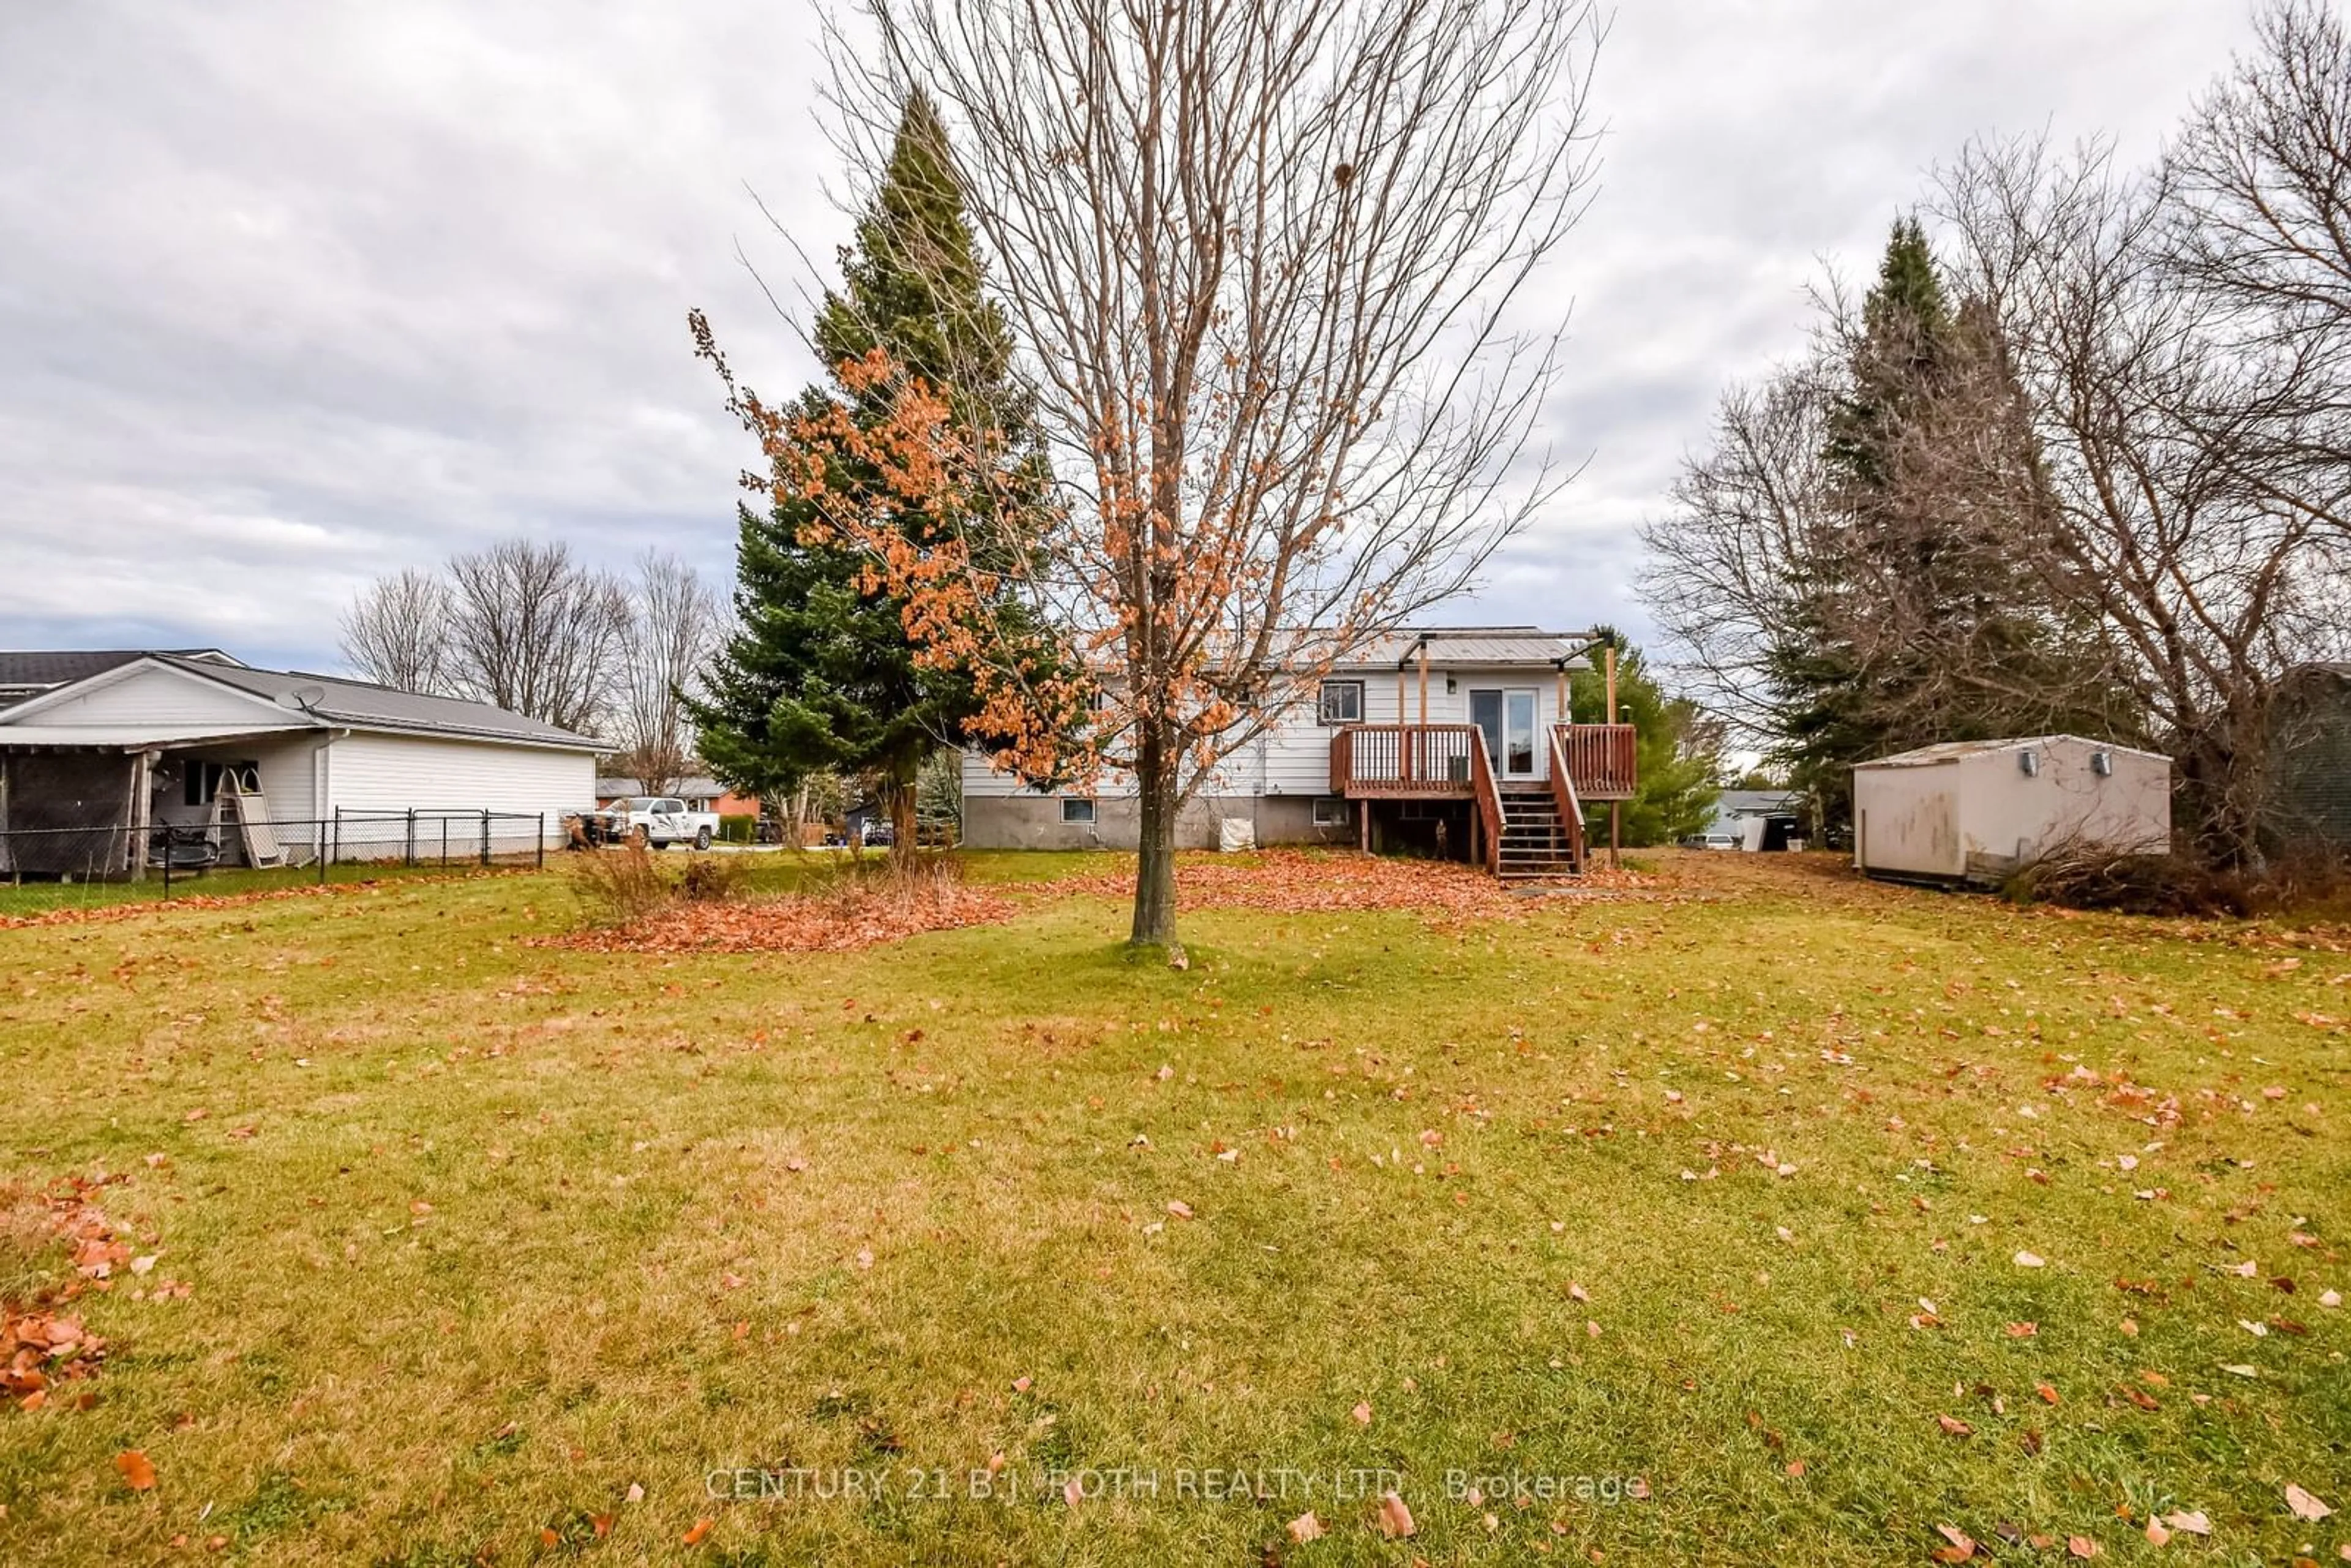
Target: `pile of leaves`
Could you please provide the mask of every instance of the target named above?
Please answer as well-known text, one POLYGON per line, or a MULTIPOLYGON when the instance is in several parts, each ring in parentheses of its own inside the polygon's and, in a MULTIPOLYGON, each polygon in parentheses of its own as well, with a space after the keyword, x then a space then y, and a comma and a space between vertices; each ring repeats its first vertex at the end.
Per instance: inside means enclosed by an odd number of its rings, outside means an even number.
POLYGON ((0 1302, 0 1396, 23 1411, 37 1410, 58 1399, 59 1385, 94 1378, 106 1354, 106 1341, 88 1331, 80 1318, 64 1309, 87 1288, 106 1289, 115 1270, 131 1263, 131 1249, 93 1200, 92 1194, 102 1183, 74 1177, 36 1198, 41 1227, 72 1247, 73 1279, 27 1303, 0 1302))
MULTIPOLYGON (((1236 908, 1280 913, 1303 913, 1391 910, 1433 910, 1458 916, 1511 916, 1524 912, 1527 904, 1482 869, 1459 862, 1280 848, 1233 859, 1179 858, 1177 874, 1179 906, 1236 908)), ((1560 885, 1601 895, 1646 890, 1656 881, 1644 873, 1593 871, 1560 885)), ((1127 898, 1134 894, 1134 874, 1131 861, 1119 872, 1065 880, 1053 884, 1055 891, 1127 898)))
POLYGON ((1004 921, 1019 906, 998 893, 967 887, 945 866, 905 874, 849 876, 817 891, 760 898, 674 898, 626 925, 604 925, 549 941, 555 945, 611 952, 833 952, 862 948, 928 932, 1004 921))

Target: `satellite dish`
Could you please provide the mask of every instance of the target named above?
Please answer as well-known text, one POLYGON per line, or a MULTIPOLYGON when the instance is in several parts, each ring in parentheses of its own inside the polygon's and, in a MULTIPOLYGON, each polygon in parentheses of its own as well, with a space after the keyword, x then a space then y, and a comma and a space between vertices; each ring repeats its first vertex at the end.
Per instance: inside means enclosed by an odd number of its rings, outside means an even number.
POLYGON ((275 699, 279 706, 308 712, 327 695, 323 686, 309 685, 291 689, 280 695, 275 699))

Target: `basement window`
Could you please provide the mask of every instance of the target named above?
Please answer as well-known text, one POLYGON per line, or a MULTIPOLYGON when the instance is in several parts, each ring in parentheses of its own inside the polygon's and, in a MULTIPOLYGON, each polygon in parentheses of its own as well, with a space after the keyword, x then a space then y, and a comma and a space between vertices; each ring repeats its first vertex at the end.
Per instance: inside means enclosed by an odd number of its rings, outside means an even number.
POLYGON ((1351 818, 1348 800, 1333 797, 1316 799, 1312 805, 1312 825, 1318 828, 1343 828, 1350 824, 1351 818))
POLYGON ((1066 824, 1093 824, 1096 821, 1096 803, 1092 799, 1078 798, 1062 798, 1060 802, 1061 821, 1066 824))

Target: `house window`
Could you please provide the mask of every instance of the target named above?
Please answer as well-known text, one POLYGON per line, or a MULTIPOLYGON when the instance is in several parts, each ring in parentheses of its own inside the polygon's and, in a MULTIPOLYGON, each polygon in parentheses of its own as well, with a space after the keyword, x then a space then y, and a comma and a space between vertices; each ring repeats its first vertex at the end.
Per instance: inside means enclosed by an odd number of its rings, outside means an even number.
POLYGON ((1318 798, 1312 804, 1312 824, 1318 828, 1343 828, 1350 825, 1351 818, 1349 803, 1344 798, 1318 798))
POLYGON ((224 789, 242 788, 246 793, 257 792, 259 788, 257 767, 250 762, 225 764, 192 759, 183 764, 183 804, 193 807, 209 805, 224 789))
POLYGON ((1327 680, 1321 683, 1318 706, 1319 723, 1327 726, 1362 723, 1364 716, 1364 683, 1360 680, 1327 680))
POLYGON ((1093 800, 1082 798, 1062 798, 1060 802, 1061 821, 1066 824, 1092 824, 1096 820, 1096 804, 1093 800))

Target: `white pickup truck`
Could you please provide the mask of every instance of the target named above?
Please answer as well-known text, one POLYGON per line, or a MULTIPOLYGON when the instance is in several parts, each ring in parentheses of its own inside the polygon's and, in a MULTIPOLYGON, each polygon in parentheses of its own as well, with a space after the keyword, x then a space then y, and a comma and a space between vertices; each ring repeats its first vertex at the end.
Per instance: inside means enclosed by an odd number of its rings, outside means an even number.
POLYGON ((689 810, 683 800, 674 798, 638 797, 617 800, 603 813, 622 838, 639 838, 652 848, 662 849, 682 841, 698 849, 708 849, 718 831, 719 821, 716 813, 689 810))

